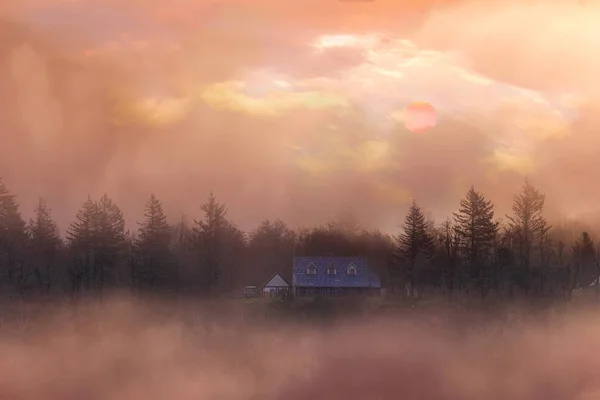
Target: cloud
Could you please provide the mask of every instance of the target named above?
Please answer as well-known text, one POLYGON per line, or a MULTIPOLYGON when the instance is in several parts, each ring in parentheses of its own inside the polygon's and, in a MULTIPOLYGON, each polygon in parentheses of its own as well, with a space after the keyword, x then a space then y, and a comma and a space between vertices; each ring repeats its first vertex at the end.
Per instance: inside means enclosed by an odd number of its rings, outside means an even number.
POLYGON ((0 69, 11 78, 2 84, 0 122, 3 126, 0 165, 9 186, 21 195, 26 213, 39 195, 46 195, 64 227, 87 194, 111 193, 133 221, 141 217, 141 204, 152 190, 163 200, 171 216, 183 211, 197 218, 200 202, 211 189, 228 205, 232 217, 246 228, 266 217, 283 217, 293 223, 314 223, 331 217, 340 206, 349 204, 373 224, 387 223, 394 230, 406 204, 414 197, 438 218, 454 210, 467 187, 473 183, 505 211, 525 175, 548 193, 549 207, 590 206, 600 194, 593 183, 598 172, 593 154, 599 149, 594 116, 595 71, 598 61, 594 51, 596 18, 577 7, 556 3, 541 5, 455 3, 433 6, 429 3, 380 1, 367 3, 323 2, 223 1, 211 8, 197 2, 82 0, 74 4, 18 3, 7 12, 13 22, 5 26, 0 55, 0 69), (439 111, 438 126, 425 135, 414 135, 404 129, 397 117, 411 101, 428 101, 439 111), (530 22, 544 18, 544 27, 530 22), (567 26, 565 16, 577 23, 567 26))
POLYGON ((138 99, 124 104, 119 113, 115 117, 116 123, 124 123, 133 121, 153 127, 168 126, 175 124, 185 118, 189 113, 192 107, 191 100, 186 98, 178 98, 174 97, 161 99, 152 97, 138 99))
POLYGON ((333 93, 310 91, 297 91, 291 92, 279 86, 277 80, 261 84, 267 93, 264 97, 258 98, 243 93, 253 83, 237 82, 229 82, 212 85, 201 93, 201 98, 212 107, 219 109, 226 109, 260 115, 280 115, 298 108, 317 109, 347 106, 347 101, 342 97, 333 93), (265 89, 264 85, 271 86, 272 90, 265 89))
POLYGON ((581 2, 559 1, 548 4, 533 2, 527 3, 508 1, 485 4, 478 2, 465 2, 456 6, 432 10, 416 37, 417 43, 443 50, 458 51, 466 55, 476 70, 492 78, 539 90, 551 90, 574 91, 589 95, 598 95, 598 85, 594 83, 594 77, 600 65, 600 55, 588 51, 600 44, 598 2, 581 2), (541 25, 531 21, 547 21, 541 25))
POLYGON ((490 157, 486 160, 496 167, 500 170, 512 170, 525 175, 529 175, 536 172, 536 166, 533 160, 527 155, 519 157, 519 156, 512 154, 508 151, 501 149, 496 149, 490 157))

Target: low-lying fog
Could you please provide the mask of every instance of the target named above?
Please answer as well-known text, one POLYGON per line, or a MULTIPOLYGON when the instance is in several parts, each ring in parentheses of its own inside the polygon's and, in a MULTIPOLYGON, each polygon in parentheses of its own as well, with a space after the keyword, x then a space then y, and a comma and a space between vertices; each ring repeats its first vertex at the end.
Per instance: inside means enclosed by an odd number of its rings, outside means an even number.
POLYGON ((0 399, 115 399, 181 399, 328 399, 391 399, 462 400, 597 399, 600 394, 600 361, 596 349, 600 348, 600 318, 590 313, 572 315, 556 312, 534 319, 513 312, 513 317, 498 319, 462 315, 446 311, 421 313, 419 317, 405 313, 385 317, 352 319, 325 324, 291 322, 264 318, 252 319, 232 310, 215 312, 215 306, 147 304, 125 300, 104 301, 103 306, 56 307, 43 311, 43 318, 21 319, 2 325, 3 339, 0 345, 0 399))

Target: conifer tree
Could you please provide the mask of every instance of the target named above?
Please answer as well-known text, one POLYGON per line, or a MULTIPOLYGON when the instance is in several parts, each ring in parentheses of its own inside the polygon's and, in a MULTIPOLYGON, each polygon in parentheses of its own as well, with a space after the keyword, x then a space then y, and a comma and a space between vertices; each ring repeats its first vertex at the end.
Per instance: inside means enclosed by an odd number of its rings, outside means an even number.
POLYGON ((445 284, 446 293, 451 300, 459 280, 459 272, 458 268, 460 243, 460 237, 454 228, 454 222, 449 218, 440 225, 438 240, 444 256, 443 277, 445 284))
POLYGON ((120 282, 122 275, 119 268, 125 257, 126 245, 126 235, 125 222, 123 214, 118 206, 105 193, 96 204, 96 247, 97 255, 96 259, 98 278, 98 288, 103 288, 107 282, 117 285, 120 282))
POLYGON ((180 221, 172 225, 171 230, 171 248, 177 263, 177 269, 180 279, 180 283, 185 286, 181 289, 190 290, 196 290, 196 285, 198 281, 196 266, 197 258, 193 251, 194 245, 192 238, 192 230, 186 216, 182 214, 180 221))
POLYGON ((225 236, 228 226, 228 222, 226 218, 227 211, 225 205, 217 201, 213 193, 211 192, 206 203, 201 206, 201 210, 205 212, 204 219, 199 221, 194 220, 196 226, 193 229, 193 239, 196 244, 196 248, 200 258, 200 264, 205 290, 210 293, 218 284, 221 272, 220 268, 222 265, 225 236))
POLYGON ((192 244, 190 238, 191 238, 192 230, 189 224, 188 219, 186 215, 182 215, 180 221, 172 226, 171 230, 172 232, 172 247, 183 254, 187 254, 190 249, 192 244))
POLYGON ((68 242, 72 260, 69 272, 73 293, 78 294, 82 288, 89 289, 96 287, 96 283, 97 273, 96 268, 98 228, 98 213, 97 204, 89 197, 78 211, 75 218, 66 232, 66 237, 68 242))
POLYGON ((49 294, 55 278, 55 273, 54 268, 57 257, 60 250, 61 242, 57 227, 51 216, 51 211, 48 207, 45 200, 40 197, 38 201, 38 205, 34 212, 34 216, 29 222, 27 228, 29 235, 29 243, 28 250, 33 274, 36 280, 42 294, 49 294))
POLYGON ((494 245, 498 229, 498 225, 494 220, 494 208, 493 204, 471 186, 465 198, 460 201, 460 207, 458 212, 453 214, 455 223, 454 228, 460 240, 460 247, 461 253, 468 266, 468 273, 471 279, 475 280, 479 286, 483 297, 487 288, 486 282, 489 278, 489 270, 492 260, 492 256, 491 251, 494 245))
POLYGON ((398 261, 404 266, 404 275, 409 293, 411 294, 416 290, 417 268, 418 264, 428 261, 433 257, 435 249, 434 237, 430 233, 427 221, 424 215, 414 199, 404 222, 403 231, 396 239, 396 253, 398 261))
POLYGON ((545 195, 540 192, 527 181, 526 181, 520 193, 514 197, 512 209, 514 215, 510 216, 507 215, 509 231, 513 238, 513 243, 516 247, 516 251, 517 261, 522 268, 529 270, 531 266, 532 253, 536 249, 543 251, 546 235, 551 228, 543 215, 545 200, 545 195))
POLYGON ((16 195, 11 194, 7 189, 0 178, 0 266, 8 284, 15 284, 15 276, 17 269, 22 270, 25 262, 25 250, 27 242, 26 231, 26 224, 19 211, 19 206, 16 200, 16 195))
POLYGON ((578 261, 580 265, 580 271, 577 284, 583 287, 586 287, 594 283, 598 275, 596 270, 597 258, 595 245, 589 233, 583 231, 580 237, 576 244, 579 248, 578 257, 579 257, 578 261))
POLYGON ((240 272, 237 267, 244 262, 247 251, 247 235, 233 223, 231 221, 227 221, 223 236, 223 243, 220 260, 219 283, 223 290, 232 289, 240 272))
POLYGON ((153 288, 163 288, 173 285, 176 275, 174 259, 171 250, 171 228, 163 211, 162 205, 155 195, 151 194, 150 198, 146 204, 145 209, 145 220, 141 223, 135 243, 136 251, 138 258, 136 268, 136 279, 142 287, 153 288))

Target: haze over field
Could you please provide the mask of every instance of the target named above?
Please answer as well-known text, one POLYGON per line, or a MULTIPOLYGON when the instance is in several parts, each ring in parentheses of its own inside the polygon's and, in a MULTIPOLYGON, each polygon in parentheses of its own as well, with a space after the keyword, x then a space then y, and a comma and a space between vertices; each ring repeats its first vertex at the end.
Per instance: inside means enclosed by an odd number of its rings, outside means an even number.
POLYGON ((395 320, 370 319, 321 329, 272 321, 253 324, 231 320, 232 313, 224 313, 216 320, 198 309, 176 310, 154 304, 143 307, 129 302, 109 302, 99 309, 80 308, 78 315, 67 313, 62 316, 48 313, 45 322, 30 322, 31 332, 10 336, 4 331, 1 347, 2 394, 10 398, 31 399, 102 398, 133 400, 175 398, 183 400, 220 398, 235 399, 334 399, 363 398, 396 399, 400 396, 411 399, 513 399, 517 400, 550 399, 595 399, 599 392, 598 359, 589 349, 598 346, 598 321, 595 315, 554 316, 534 325, 510 318, 501 325, 488 324, 477 317, 445 313, 423 313, 418 319, 407 315, 395 320))
POLYGON ((354 2, 198 1, 32 0, 6 3, 0 28, 0 70, 4 77, 0 101, 0 170, 8 187, 18 195, 26 216, 41 194, 46 197, 63 231, 87 196, 109 192, 132 222, 141 219, 142 206, 150 191, 156 192, 171 216, 200 214, 199 205, 211 189, 228 206, 231 219, 246 229, 267 217, 280 217, 294 225, 324 222, 340 208, 352 209, 371 225, 394 230, 413 198, 440 220, 458 207, 458 200, 472 183, 497 205, 501 216, 526 176, 548 196, 547 214, 572 216, 598 212, 595 155, 600 147, 595 131, 597 115, 600 26, 599 2, 446 2, 394 1, 354 2), (397 116, 412 101, 428 101, 439 111, 438 126, 425 134, 415 135, 404 129, 397 116))

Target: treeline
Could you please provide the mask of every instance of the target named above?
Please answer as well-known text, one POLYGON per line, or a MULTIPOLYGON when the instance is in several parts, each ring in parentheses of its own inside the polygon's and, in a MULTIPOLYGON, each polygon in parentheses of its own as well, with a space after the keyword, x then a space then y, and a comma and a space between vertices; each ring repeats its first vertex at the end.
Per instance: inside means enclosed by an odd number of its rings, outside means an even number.
POLYGON ((595 246, 588 232, 581 232, 575 240, 569 240, 569 232, 563 227, 552 228, 544 216, 545 195, 526 181, 520 193, 514 197, 512 212, 503 219, 496 218, 493 204, 472 186, 461 201, 459 210, 438 226, 427 220, 417 204, 413 202, 405 221, 403 231, 397 238, 391 269, 393 286, 404 295, 418 298, 428 291, 434 291, 450 299, 456 294, 478 296, 483 300, 491 295, 499 299, 513 299, 517 296, 543 298, 562 298, 569 301, 575 289, 595 288, 596 298, 600 295, 597 283, 600 275, 599 248, 595 246))
POLYGON ((113 290, 206 296, 239 293, 245 285, 260 285, 276 272, 291 282, 291 260, 294 255, 335 256, 363 256, 368 258, 370 266, 380 274, 383 284, 391 295, 416 298, 434 294, 451 300, 457 296, 470 296, 474 298, 554 297, 570 300, 574 290, 593 286, 600 275, 599 251, 588 232, 581 232, 576 240, 571 240, 563 229, 551 227, 544 215, 545 196, 527 181, 514 200, 511 214, 497 219, 492 202, 471 187, 453 215, 439 225, 428 219, 417 203, 413 202, 398 235, 366 230, 350 212, 323 226, 307 229, 293 230, 280 220, 266 220, 250 233, 242 232, 227 216, 227 208, 211 194, 201 208, 204 218, 190 221, 183 217, 175 223, 169 223, 158 197, 151 195, 145 205, 144 217, 136 231, 127 231, 123 213, 107 194, 97 199, 89 198, 83 203, 74 220, 61 236, 44 199, 40 199, 33 218, 27 222, 22 219, 16 197, 0 182, 0 287, 4 293, 22 296, 98 296, 113 290))

